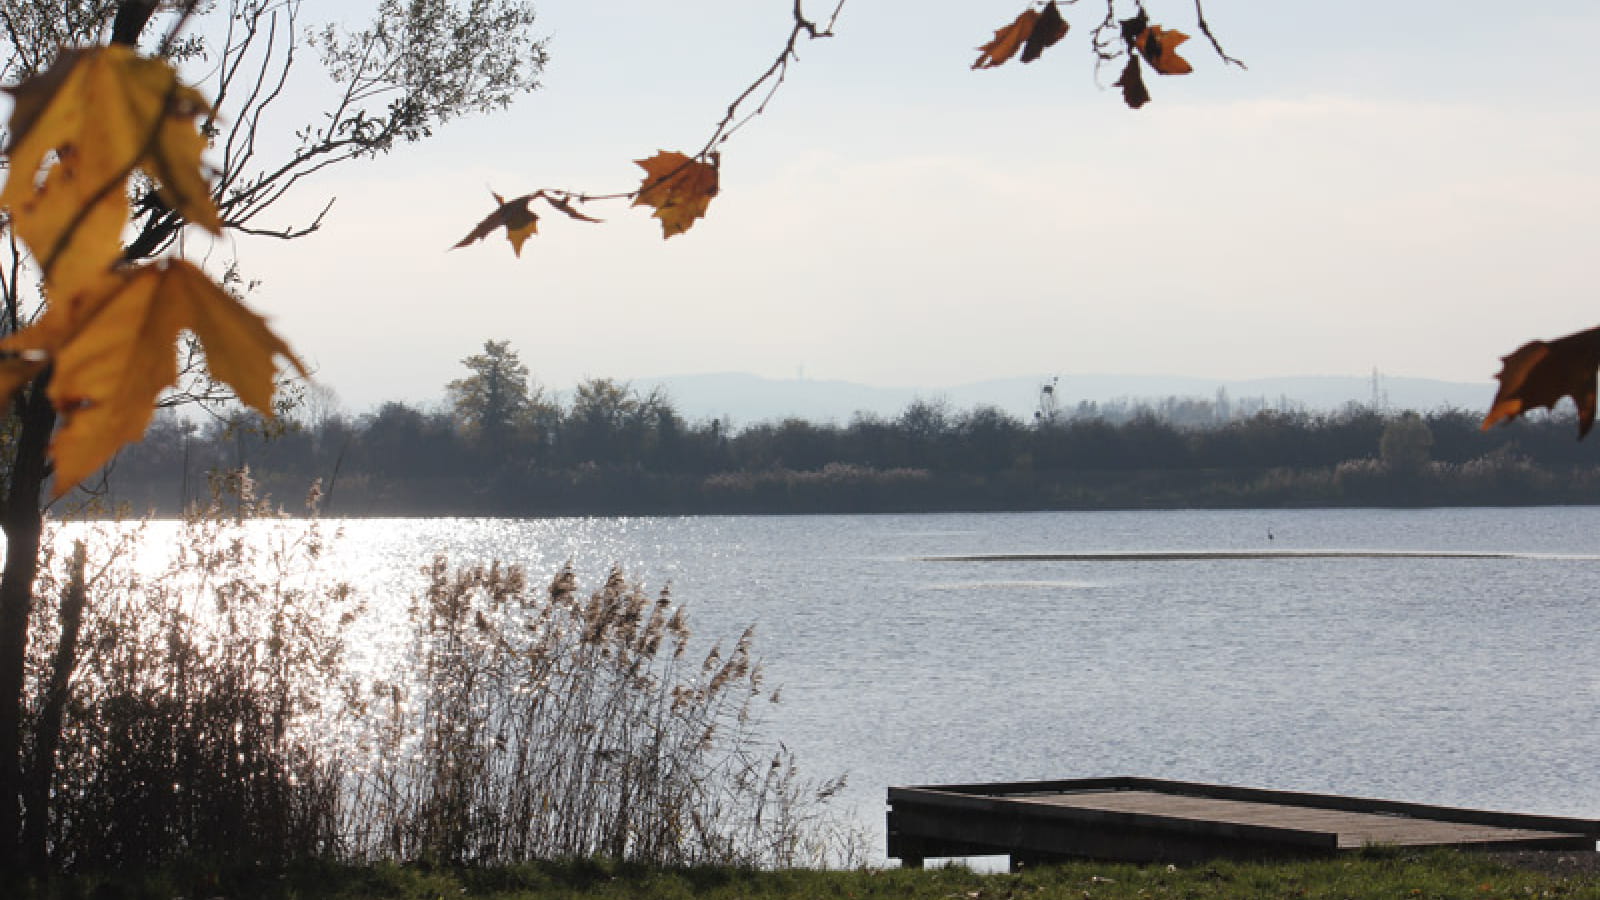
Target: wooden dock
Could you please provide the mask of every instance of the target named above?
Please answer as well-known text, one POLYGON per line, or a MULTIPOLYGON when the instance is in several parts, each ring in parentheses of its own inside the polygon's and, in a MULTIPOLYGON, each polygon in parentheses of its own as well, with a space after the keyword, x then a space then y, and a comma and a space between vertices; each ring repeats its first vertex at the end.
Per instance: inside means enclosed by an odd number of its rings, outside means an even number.
POLYGON ((1191 862, 1211 858, 1271 858, 1325 856, 1377 846, 1520 850, 1532 849, 1595 850, 1600 821, 1477 810, 1344 796, 1280 791, 1130 777, 1056 781, 888 788, 888 856, 916 868, 928 857, 1010 855, 1013 867, 1062 858, 1092 858, 1131 861, 1191 862))

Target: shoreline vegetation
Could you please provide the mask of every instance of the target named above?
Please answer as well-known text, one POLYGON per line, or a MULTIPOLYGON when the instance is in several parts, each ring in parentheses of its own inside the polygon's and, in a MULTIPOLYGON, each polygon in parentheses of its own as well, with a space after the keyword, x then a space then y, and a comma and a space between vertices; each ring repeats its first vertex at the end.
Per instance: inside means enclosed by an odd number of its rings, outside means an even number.
POLYGON ((808 900, 819 897, 932 898, 1075 900, 1206 900, 1243 897, 1291 897, 1321 900, 1476 898, 1588 898, 1600 896, 1600 878, 1582 854, 1539 855, 1533 860, 1438 851, 1422 854, 1379 849, 1331 860, 1243 863, 1222 860, 1185 866, 1072 862, 1007 873, 980 873, 959 865, 923 870, 864 868, 840 870, 792 869, 766 870, 714 867, 683 868, 630 865, 601 860, 582 860, 503 867, 462 868, 382 863, 360 867, 307 861, 286 867, 225 867, 191 862, 144 873, 72 876, 22 886, 17 900, 75 900, 86 897, 144 898, 227 897, 237 900, 436 900, 441 897, 488 898, 495 900, 574 900, 646 897, 661 898, 808 900))
POLYGON ((257 494, 247 474, 214 477, 212 502, 190 511, 166 561, 150 553, 140 526, 88 530, 68 557, 51 550, 43 560, 24 684, 30 872, 64 874, 159 871, 193 858, 236 869, 322 863, 356 867, 402 861, 439 867, 512 865, 534 860, 602 858, 658 867, 855 865, 865 844, 830 804, 845 780, 804 777, 792 753, 760 730, 781 689, 764 684, 752 628, 720 640, 693 634, 685 606, 664 589, 650 592, 618 571, 529 573, 502 563, 460 565, 418 549, 425 579, 399 617, 392 602, 379 622, 375 597, 341 579, 323 559, 333 535, 316 518, 262 531, 253 524, 286 518, 257 494))
POLYGON ((522 407, 521 417, 493 430, 459 409, 430 411, 394 402, 358 418, 324 413, 268 422, 244 412, 201 425, 168 416, 118 459, 99 498, 101 509, 175 517, 204 496, 207 472, 247 468, 265 495, 297 499, 312 482, 324 486, 323 512, 332 517, 450 516, 543 517, 606 515, 836 514, 1194 508, 1265 508, 1580 505, 1600 503, 1600 455, 1578 439, 1571 414, 1538 415, 1484 432, 1478 414, 1457 410, 1394 412, 1353 405, 1335 413, 1261 410, 1239 419, 1198 400, 1096 407, 1026 423, 989 406, 961 411, 919 400, 891 419, 859 414, 844 425, 790 419, 734 429, 720 421, 685 423, 664 396, 639 396, 620 383, 592 382, 570 406, 547 403, 522 407))

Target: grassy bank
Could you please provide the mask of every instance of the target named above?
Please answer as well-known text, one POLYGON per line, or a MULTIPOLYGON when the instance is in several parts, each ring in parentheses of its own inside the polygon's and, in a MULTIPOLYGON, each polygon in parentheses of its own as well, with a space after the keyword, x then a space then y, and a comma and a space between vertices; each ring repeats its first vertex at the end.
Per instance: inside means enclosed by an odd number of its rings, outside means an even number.
POLYGON ((18 900, 233 898, 244 900, 438 900, 442 898, 494 898, 498 900, 577 900, 581 898, 673 898, 803 900, 818 898, 937 898, 941 900, 1164 900, 1253 897, 1352 900, 1359 898, 1472 898, 1600 898, 1600 874, 1548 858, 1540 871, 1467 854, 1381 852, 1357 857, 1323 861, 1255 864, 1223 862, 1184 867, 1075 863, 1018 873, 976 873, 967 869, 818 871, 810 870, 757 871, 720 868, 669 869, 599 863, 550 864, 490 869, 438 869, 382 865, 367 867, 303 866, 284 871, 238 870, 223 873, 205 866, 174 867, 152 875, 63 879, 23 889, 18 900))

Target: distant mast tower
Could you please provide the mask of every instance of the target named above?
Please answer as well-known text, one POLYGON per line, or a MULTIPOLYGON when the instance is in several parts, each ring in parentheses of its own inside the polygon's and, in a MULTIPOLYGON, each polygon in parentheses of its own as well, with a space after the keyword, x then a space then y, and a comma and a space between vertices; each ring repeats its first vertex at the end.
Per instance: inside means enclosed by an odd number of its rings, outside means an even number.
POLYGON ((1059 417, 1059 402, 1056 389, 1059 383, 1059 376, 1052 376, 1050 380, 1042 384, 1039 390, 1038 405, 1034 415, 1036 423, 1040 425, 1054 425, 1059 417))
POLYGON ((1381 372, 1374 366, 1371 376, 1371 406, 1373 411, 1381 413, 1386 412, 1389 406, 1389 399, 1388 392, 1383 389, 1381 372))

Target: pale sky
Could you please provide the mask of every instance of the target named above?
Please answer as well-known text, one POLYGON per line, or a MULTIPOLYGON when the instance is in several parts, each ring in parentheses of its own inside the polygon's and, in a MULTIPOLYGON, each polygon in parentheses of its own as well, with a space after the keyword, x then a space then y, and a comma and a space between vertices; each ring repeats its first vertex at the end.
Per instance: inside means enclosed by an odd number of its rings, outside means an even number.
MULTIPOLYGON (((1154 101, 1138 112, 1122 106, 1113 67, 1096 73, 1087 45, 1096 0, 1063 8, 1074 30, 1038 62, 971 72, 977 47, 1024 7, 1018 0, 849 0, 832 39, 809 44, 771 108, 725 147, 721 194, 690 232, 665 242, 647 210, 618 203, 593 208, 603 226, 546 216, 518 260, 500 235, 464 250, 447 250, 492 208, 490 188, 510 197, 544 186, 604 192, 633 190, 642 172, 631 161, 664 149, 698 149, 730 100, 771 61, 788 30, 790 0, 548 0, 539 7, 551 57, 544 88, 502 113, 449 124, 433 140, 325 174, 298 197, 306 209, 339 197, 323 232, 296 242, 233 241, 245 272, 265 282, 251 299, 354 411, 386 399, 433 400, 486 338, 511 340, 540 382, 561 389, 586 376, 631 378, 728 371, 934 388, 1000 376, 1084 373, 1176 374, 1220 379, 1371 372, 1481 382, 1521 343, 1600 323, 1588 280, 1597 242, 1600 63, 1589 45, 1600 29, 1600 6, 1589 0, 1538 2, 1207 0, 1207 17, 1228 51, 1249 63, 1249 71, 1223 65, 1198 34, 1182 49, 1196 71, 1183 77, 1146 76, 1154 101)), ((1189 0, 1148 0, 1152 21, 1195 33, 1189 0)), ((357 0, 315 0, 312 16, 364 6, 357 0)), ((808 12, 824 18, 833 5, 809 0, 808 12)))

